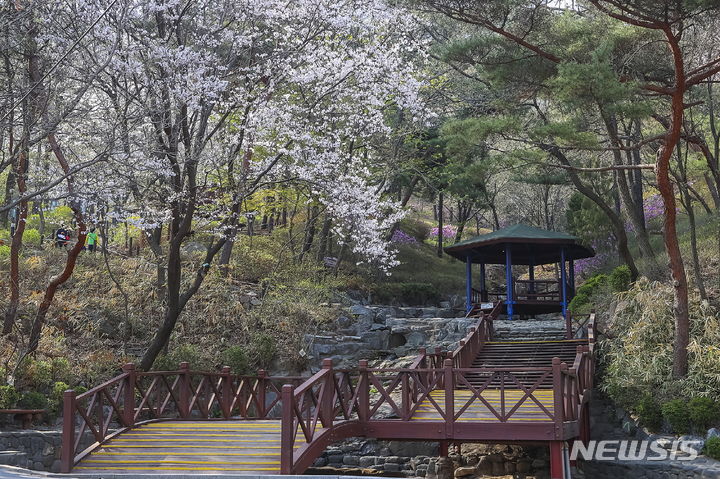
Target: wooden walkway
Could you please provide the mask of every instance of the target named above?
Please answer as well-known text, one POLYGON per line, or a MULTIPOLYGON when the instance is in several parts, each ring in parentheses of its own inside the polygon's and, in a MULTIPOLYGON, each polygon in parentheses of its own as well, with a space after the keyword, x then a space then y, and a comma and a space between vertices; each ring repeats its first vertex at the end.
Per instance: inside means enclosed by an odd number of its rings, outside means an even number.
POLYGON ((91 473, 126 472, 148 473, 159 471, 231 473, 264 474, 280 474, 280 464, 281 422, 276 420, 235 420, 205 421, 166 421, 146 424, 133 429, 111 440, 82 461, 74 470, 91 473))
POLYGON ((369 437, 388 440, 438 441, 442 444, 465 442, 546 442, 551 448, 552 479, 568 479, 563 470, 563 442, 589 434, 588 402, 593 380, 594 318, 590 316, 587 339, 492 342, 493 315, 483 315, 453 353, 422 351, 408 369, 372 369, 362 360, 357 370, 333 370, 331 360, 324 360, 322 369, 310 378, 272 378, 262 372, 252 377, 231 375, 227 368, 218 373, 192 371, 185 362, 178 371, 137 373, 129 364, 123 374, 77 397, 71 390, 65 393, 62 461, 64 472, 76 471, 98 475, 134 473, 254 475, 263 474, 302 474, 330 444, 349 437, 369 437), (89 432, 96 443, 86 443, 89 432))

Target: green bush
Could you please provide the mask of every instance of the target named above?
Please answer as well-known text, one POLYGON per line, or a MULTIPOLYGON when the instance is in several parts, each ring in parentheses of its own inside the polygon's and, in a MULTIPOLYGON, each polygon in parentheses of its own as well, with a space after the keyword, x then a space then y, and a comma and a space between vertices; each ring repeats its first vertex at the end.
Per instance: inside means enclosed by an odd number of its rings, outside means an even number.
POLYGON ((641 423, 647 427, 650 431, 655 432, 661 430, 663 417, 660 405, 653 395, 649 394, 645 394, 635 406, 635 411, 640 418, 641 423))
POLYGON ((53 224, 57 224, 58 226, 63 223, 67 225, 73 220, 74 216, 72 209, 68 206, 60 206, 50 211, 45 214, 46 220, 53 224))
POLYGON ((268 368, 275 356, 276 350, 275 340, 271 335, 264 333, 259 333, 253 337, 251 345, 257 365, 261 368, 268 368))
POLYGON ((706 455, 716 460, 720 460, 720 437, 710 437, 705 443, 704 451, 706 455))
POLYGON ((377 285, 372 288, 372 296, 374 302, 383 304, 396 302, 414 305, 419 305, 436 303, 440 300, 440 296, 437 290, 432 284, 426 283, 416 283, 408 282, 406 283, 385 283, 377 285))
POLYGON ((679 434, 684 434, 690 432, 691 426, 691 420, 690 411, 687 404, 687 401, 680 399, 676 399, 667 402, 662 405, 662 414, 665 420, 668 422, 674 433, 679 434))
POLYGON ((158 357, 153 366, 154 370, 171 371, 178 370, 181 362, 189 362, 190 368, 196 370, 211 369, 211 365, 196 346, 192 345, 184 344, 164 355, 158 357))
POLYGON ((23 244, 28 245, 39 246, 41 242, 41 235, 37 229, 26 229, 23 234, 23 244))
POLYGON ((250 371, 250 361, 247 352, 247 348, 243 346, 232 346, 224 351, 222 355, 223 365, 231 367, 231 371, 237 374, 248 374, 250 371))
POLYGON ((42 393, 35 391, 31 391, 24 393, 17 403, 18 408, 27 409, 45 409, 48 403, 47 398, 42 393))
POLYGON ((580 313, 584 306, 591 304, 592 296, 601 291, 606 285, 608 281, 608 276, 604 274, 598 273, 587 279, 581 286, 577 288, 576 293, 569 305, 569 310, 573 313, 580 313))
POLYGON ((622 265, 615 268, 611 273, 608 278, 608 283, 612 289, 616 292, 621 292, 626 291, 630 288, 631 280, 631 273, 629 267, 626 265, 622 265))
POLYGON ((27 389, 49 391, 53 383, 53 367, 52 363, 48 361, 38 360, 31 358, 26 358, 19 369, 18 373, 18 377, 22 385, 19 389, 27 389))
POLYGON ((14 407, 17 401, 19 396, 17 392, 13 386, 9 385, 0 386, 0 409, 10 409, 14 407))
POLYGON ((70 386, 66 383, 61 381, 54 383, 50 399, 51 401, 51 407, 54 412, 58 412, 62 409, 64 392, 70 389, 70 386))
POLYGON ((689 412, 692 424, 696 429, 705 430, 712 426, 719 417, 720 417, 718 405, 714 400, 706 397, 695 397, 688 404, 689 412))
POLYGON ((10 246, 8 245, 0 245, 0 259, 5 259, 10 257, 10 246))

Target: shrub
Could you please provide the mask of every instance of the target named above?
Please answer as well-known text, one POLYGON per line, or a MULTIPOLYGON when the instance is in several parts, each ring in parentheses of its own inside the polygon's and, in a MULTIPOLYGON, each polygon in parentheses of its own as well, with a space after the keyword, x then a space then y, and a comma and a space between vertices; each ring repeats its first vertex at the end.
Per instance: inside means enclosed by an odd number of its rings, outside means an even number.
POLYGON ((589 278, 579 287, 578 287, 575 295, 569 305, 570 312, 579 313, 583 307, 589 305, 592 299, 592 296, 601 291, 606 285, 608 280, 608 276, 604 274, 595 274, 589 278))
POLYGON ((205 369, 209 369, 211 366, 196 346, 184 344, 169 352, 168 354, 158 357, 153 366, 155 370, 171 371, 178 370, 181 362, 188 362, 191 368, 196 370, 205 369))
POLYGON ((696 429, 705 430, 713 425, 720 415, 718 409, 718 404, 712 399, 705 397, 695 397, 688 404, 689 413, 693 425, 696 429))
POLYGON ((247 348, 243 346, 232 346, 224 351, 222 355, 223 365, 231 367, 231 371, 237 374, 248 374, 250 370, 250 363, 247 352, 247 348))
POLYGON ((440 299, 440 295, 434 286, 428 283, 409 283, 386 283, 378 285, 372 288, 373 301, 379 303, 391 303, 396 302, 417 305, 422 305, 432 303, 437 303, 440 299))
POLYGON ((704 451, 706 455, 716 460, 720 460, 720 437, 710 437, 705 443, 704 451))
POLYGON ((65 382, 67 383, 72 382, 73 375, 72 370, 70 363, 67 358, 61 357, 53 358, 51 363, 52 373, 52 377, 54 381, 59 382, 65 382))
POLYGON ((13 408, 18 399, 19 395, 13 386, 9 385, 0 386, 0 409, 9 409, 13 408))
POLYGON ((626 291, 630 288, 631 278, 631 273, 629 267, 626 265, 622 265, 615 268, 611 273, 608 278, 608 283, 612 289, 616 292, 621 292, 626 291))
POLYGON ((9 258, 10 254, 10 246, 8 245, 0 245, 0 259, 4 259, 9 258))
POLYGON ((26 229, 23 234, 23 244, 28 245, 39 246, 41 242, 41 236, 38 230, 30 228, 32 229, 26 229))
POLYGON ((265 333, 258 333, 253 339, 251 344, 257 364, 260 368, 268 368, 275 356, 276 350, 274 338, 270 335, 265 333))
MULTIPOLYGON (((621 293, 612 320, 612 336, 601 341, 602 356, 604 361, 604 373, 601 386, 615 401, 626 394, 622 392, 628 388, 651 392, 661 404, 668 399, 699 397, 720 398, 720 377, 717 373, 720 369, 720 312, 710 303, 703 301, 693 291, 689 303, 690 328, 689 369, 687 377, 671 381, 673 361, 674 321, 672 306, 673 288, 672 284, 653 282, 641 277, 628 292, 621 293)), ((641 396, 637 395, 629 404, 634 405, 641 396)))
POLYGON ((24 409, 45 409, 48 403, 47 398, 42 393, 35 391, 30 391, 25 393, 24 393, 20 399, 17 403, 17 407, 24 409))
POLYGON ((661 429, 663 417, 660 405, 653 395, 649 394, 645 394, 640 400, 635 407, 635 411, 640 418, 641 423, 654 433, 661 429))
POLYGON ((52 386, 53 380, 53 368, 51 362, 30 358, 26 358, 19 369, 18 375, 22 383, 21 389, 47 390, 52 386))
POLYGON ((50 398, 51 402, 51 407, 54 412, 58 412, 62 409, 64 392, 71 388, 68 384, 62 381, 54 383, 52 391, 50 398))
POLYGON ((662 414, 665 420, 668 422, 674 433, 679 434, 684 434, 689 432, 691 428, 691 418, 689 409, 685 400, 679 399, 675 399, 667 402, 662 405, 662 414))

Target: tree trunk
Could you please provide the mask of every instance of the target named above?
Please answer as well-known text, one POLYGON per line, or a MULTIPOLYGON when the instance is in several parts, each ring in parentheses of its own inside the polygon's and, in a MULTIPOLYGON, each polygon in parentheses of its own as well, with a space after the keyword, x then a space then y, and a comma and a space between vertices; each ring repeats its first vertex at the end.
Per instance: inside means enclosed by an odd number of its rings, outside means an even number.
MULTIPOLYGON (((605 201, 594 191, 591 188, 584 184, 576 172, 572 170, 567 170, 568 175, 578 191, 592 201, 603 211, 610 221, 617 239, 618 252, 623 262, 627 265, 630 270, 633 281, 637 278, 639 274, 638 270, 628 246, 628 240, 624 225, 619 215, 610 204, 605 201)), ((562 151, 555 146, 545 146, 544 149, 552 154, 561 163, 567 166, 572 166, 570 162, 562 151)))
POLYGON ((437 222, 438 226, 438 232, 437 239, 438 237, 437 248, 437 256, 442 258, 443 254, 443 218, 444 214, 443 210, 444 194, 441 190, 438 193, 437 222))
MULTIPOLYGON (((618 171, 615 175, 616 182, 622 203, 625 207, 625 211, 633 226, 638 245, 643 256, 653 261, 655 254, 650 244, 648 234, 646 230, 642 210, 643 206, 641 201, 639 205, 635 203, 628 184, 626 175, 624 171, 618 171)), ((617 121, 614 115, 609 115, 604 112, 602 112, 604 122, 613 147, 613 156, 615 165, 619 166, 623 166, 622 155, 620 149, 623 146, 618 136, 617 121)), ((604 109, 600 106, 601 111, 604 109)))
MULTIPOLYGON (((7 335, 11 333, 17 319, 20 297, 20 281, 19 258, 28 211, 28 200, 22 200, 20 204, 17 227, 11 241, 10 254, 10 267, 9 280, 10 298, 6 310, 3 326, 2 334, 7 335)), ((24 196, 27 190, 26 179, 29 163, 29 153, 28 144, 30 133, 30 115, 26 112, 24 122, 24 131, 16 162, 14 162, 15 172, 12 176, 17 179, 18 189, 20 197, 24 196)), ((27 111, 27 102, 24 106, 27 111)))
POLYGON ((322 225, 319 241, 317 256, 318 262, 322 262, 326 255, 332 221, 330 217, 326 215, 322 225))
MULTIPOLYGON (((400 201, 400 207, 404 209, 411 198, 415 188, 420 179, 420 175, 415 175, 408 186, 405 192, 400 201)), ((398 221, 392 225, 386 236, 386 241, 390 241, 395 232, 399 226, 398 221)))
POLYGON ((70 278, 74 270, 77 258, 84 247, 87 233, 83 215, 81 208, 75 197, 74 179, 70 172, 70 168, 64 155, 58 144, 54 133, 49 133, 47 140, 63 172, 67 177, 68 192, 70 196, 70 206, 73 211, 78 230, 77 241, 68 253, 65 266, 61 273, 51 278, 45 291, 44 297, 38 308, 32 328, 29 341, 28 354, 34 353, 37 349, 48 312, 58 288, 70 278))
POLYGON ((319 207, 316 205, 308 210, 308 219, 307 219, 305 232, 303 245, 300 256, 300 260, 302 261, 303 257, 310 251, 313 245, 314 241, 316 226, 317 219, 319 212, 319 207))
POLYGON ((675 36, 670 27, 663 28, 669 46, 673 55, 675 75, 675 84, 672 96, 672 111, 669 130, 665 136, 665 141, 659 152, 656 163, 656 174, 657 186, 663 202, 665 214, 663 232, 664 243, 670 262, 671 275, 673 280, 674 296, 675 335, 673 365, 673 376, 677 378, 686 377, 688 370, 689 319, 688 302, 688 289, 687 280, 677 234, 676 215, 676 203, 674 191, 669 174, 669 164, 676 146, 681 136, 684 114, 684 95, 686 88, 683 54, 679 42, 679 38, 675 36))

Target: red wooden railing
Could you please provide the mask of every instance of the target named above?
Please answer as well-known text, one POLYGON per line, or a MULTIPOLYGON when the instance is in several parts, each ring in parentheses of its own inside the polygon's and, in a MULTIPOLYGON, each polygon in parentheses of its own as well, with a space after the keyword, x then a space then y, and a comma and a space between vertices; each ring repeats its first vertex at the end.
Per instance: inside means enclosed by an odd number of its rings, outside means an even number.
POLYGON ((217 373, 193 371, 184 362, 178 371, 136 372, 132 365, 126 365, 122 374, 80 395, 70 391, 65 392, 62 470, 68 473, 77 461, 114 436, 146 421, 167 418, 201 419, 238 417, 248 419, 280 419, 282 423, 281 446, 281 472, 286 475, 302 473, 330 443, 347 437, 366 436, 381 439, 415 439, 443 441, 496 433, 489 439, 501 437, 507 421, 523 422, 519 412, 522 404, 534 404, 547 421, 524 422, 525 432, 538 431, 527 440, 563 440, 578 435, 578 423, 586 410, 593 379, 593 350, 595 338, 594 313, 587 322, 588 345, 579 346, 573 365, 568 365, 555 358, 551 367, 513 367, 471 368, 472 361, 492 336, 492 321, 499 313, 499 305, 489 314, 483 314, 453 353, 421 351, 408 369, 373 369, 363 360, 356 371, 334 370, 330 359, 324 360, 322 369, 310 378, 268 377, 263 371, 253 377, 231 375, 228 367, 217 373), (476 423, 461 422, 472 404, 483 404, 495 419, 476 423), (552 410, 536 393, 546 391, 549 383, 554 391, 552 410), (437 416, 431 419, 416 418, 421 403, 437 416), (489 391, 500 397, 500 403, 488 401, 482 394, 489 391), (506 394, 511 389, 516 396, 506 394))
POLYGON ((68 473, 76 463, 100 445, 105 443, 117 435, 144 422, 165 419, 203 419, 236 417, 260 419, 278 417, 282 384, 298 384, 305 381, 306 377, 270 377, 263 371, 252 377, 231 374, 229 368, 223 368, 221 372, 204 372, 191 370, 188 363, 181 363, 178 371, 157 371, 137 372, 133 364, 124 365, 122 374, 79 395, 71 390, 64 392, 61 470, 68 473))

